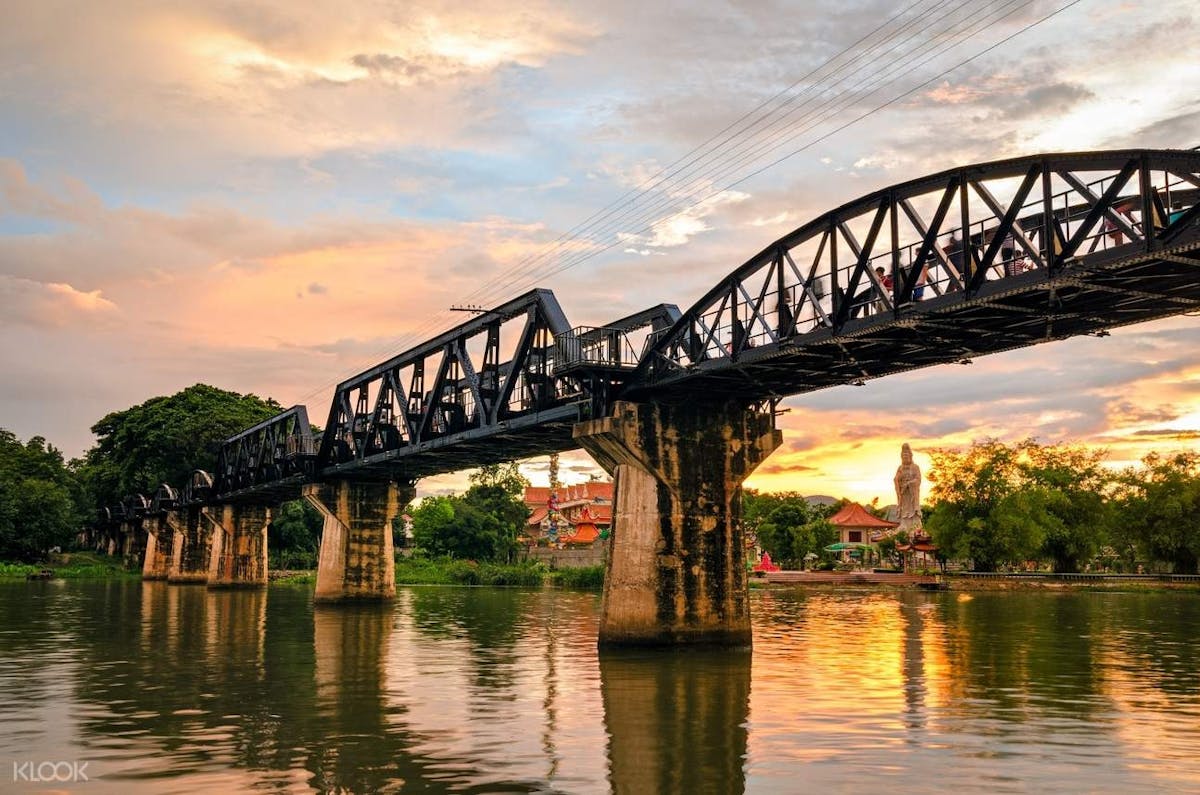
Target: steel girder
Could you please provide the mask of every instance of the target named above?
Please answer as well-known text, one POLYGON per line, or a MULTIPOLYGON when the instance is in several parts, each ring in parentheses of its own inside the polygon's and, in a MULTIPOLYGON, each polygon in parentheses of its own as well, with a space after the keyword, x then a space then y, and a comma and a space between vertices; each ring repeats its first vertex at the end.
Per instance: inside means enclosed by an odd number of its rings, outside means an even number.
POLYGON ((901 371, 1189 311, 1200 303, 1200 151, 1129 150, 1033 156, 958 168, 874 192, 819 217, 772 243, 728 276, 652 342, 622 396, 639 400, 770 399, 901 371))
MULTIPOLYGON (((256 425, 221 443, 210 493, 229 497, 248 490, 256 491, 263 484, 273 484, 291 478, 300 478, 311 473, 315 450, 313 437, 305 406, 297 405, 256 425)), ((197 474, 193 473, 191 487, 197 484, 197 474)))
POLYGON ((554 339, 570 328, 552 292, 537 288, 337 385, 316 460, 317 473, 325 477, 351 472, 356 476, 411 479, 456 468, 570 448, 570 426, 588 413, 588 400, 577 378, 556 372, 554 339))

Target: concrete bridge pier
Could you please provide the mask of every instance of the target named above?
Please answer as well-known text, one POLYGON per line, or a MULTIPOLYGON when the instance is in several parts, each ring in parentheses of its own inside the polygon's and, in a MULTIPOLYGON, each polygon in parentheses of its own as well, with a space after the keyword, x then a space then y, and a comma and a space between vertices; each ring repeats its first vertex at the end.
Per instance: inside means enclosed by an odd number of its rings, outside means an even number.
POLYGON ((270 508, 260 505, 238 503, 221 505, 213 513, 214 530, 211 544, 207 583, 209 588, 229 588, 262 587, 267 584, 267 530, 271 517, 270 508))
POLYGON ((741 523, 741 483, 783 440, 770 413, 754 412, 736 404, 639 404, 618 400, 611 416, 575 425, 573 438, 615 477, 614 522, 604 586, 599 642, 602 647, 687 645, 748 646, 751 641, 744 539, 741 523))
POLYGON ((142 518, 122 522, 121 528, 123 565, 128 569, 135 569, 144 565, 143 555, 146 549, 147 539, 147 533, 142 518))
POLYGON ((168 518, 176 524, 167 581, 174 584, 197 583, 202 584, 208 581, 211 554, 211 545, 215 532, 215 524, 205 509, 198 507, 188 507, 171 513, 168 518))
POLYGON ((148 531, 145 556, 142 573, 142 580, 167 580, 172 561, 172 554, 175 543, 175 526, 169 514, 149 517, 145 520, 148 531))
POLYGON ((318 602, 388 600, 395 597, 395 569, 392 521, 415 495, 415 486, 407 484, 336 480, 303 486, 303 495, 324 517, 323 529, 314 599, 318 602))

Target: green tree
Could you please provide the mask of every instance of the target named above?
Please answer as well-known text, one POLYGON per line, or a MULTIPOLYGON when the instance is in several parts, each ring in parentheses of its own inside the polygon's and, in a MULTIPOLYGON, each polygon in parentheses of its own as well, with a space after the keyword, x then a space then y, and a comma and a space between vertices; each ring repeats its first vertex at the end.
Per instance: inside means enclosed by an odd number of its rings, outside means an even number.
POLYGON ((284 502, 274 514, 268 529, 268 546, 273 556, 277 556, 281 568, 290 568, 288 560, 294 556, 306 564, 313 559, 319 548, 320 538, 323 525, 323 518, 320 512, 304 499, 284 502))
POLYGON ((991 438, 977 442, 966 450, 934 450, 931 477, 934 506, 926 524, 935 540, 948 556, 970 558, 979 571, 993 571, 1002 564, 1033 559, 1051 559, 1055 571, 1077 571, 1080 563, 1095 555, 1105 522, 1105 497, 1111 478, 1101 464, 1106 453, 1069 445, 1040 445, 1031 438, 1010 446, 991 438))
POLYGON ((492 560, 502 546, 502 529, 499 521, 494 517, 480 510, 460 497, 435 496, 426 498, 412 513, 414 539, 417 545, 428 554, 435 556, 447 555, 458 558, 480 560, 492 560))
POLYGON ((1107 451, 1086 449, 1078 445, 1041 445, 1031 444, 1026 447, 1026 456, 1021 469, 1026 505, 1022 506, 1041 539, 1040 555, 1051 560, 1055 572, 1079 572, 1081 563, 1091 560, 1098 552, 1106 521, 1106 495, 1111 492, 1114 478, 1111 472, 1102 465, 1107 451))
POLYGON ((196 384, 168 397, 156 397, 136 406, 106 415, 91 428, 98 441, 87 453, 81 471, 94 503, 101 505, 114 504, 130 493, 152 494, 163 482, 179 486, 197 469, 213 470, 220 445, 223 440, 279 412, 282 408, 273 400, 230 392, 203 384, 196 384))
POLYGON ((1200 555, 1200 453, 1180 452, 1164 456, 1154 453, 1144 457, 1142 471, 1127 471, 1124 475, 1124 488, 1119 499, 1115 501, 1113 525, 1121 529, 1118 538, 1135 547, 1146 557, 1169 564, 1175 573, 1195 573, 1200 555))
POLYGON ((41 437, 35 436, 23 445, 10 431, 0 429, 0 557, 30 561, 40 559, 52 548, 69 546, 81 524, 81 514, 74 494, 76 490, 75 477, 65 464, 61 453, 41 437))
POLYGON ((498 524, 498 537, 496 547, 489 558, 506 560, 511 563, 517 547, 516 539, 523 529, 531 513, 524 501, 525 490, 529 485, 528 480, 521 475, 515 462, 504 465, 489 465, 481 468, 470 476, 471 485, 462 498, 463 502, 478 511, 495 519, 498 524))
POLYGON ((522 498, 525 490, 531 483, 520 473, 518 463, 510 462, 506 464, 493 464, 485 465, 469 475, 469 481, 473 487, 488 487, 495 488, 515 498, 522 498))
POLYGON ((932 451, 933 465, 928 476, 933 485, 931 492, 934 508, 927 526, 936 543, 951 557, 970 558, 978 571, 994 571, 1001 563, 1024 557, 1031 546, 1029 539, 1004 533, 992 521, 1001 502, 1012 493, 1016 479, 1018 449, 1010 448, 997 440, 985 440, 975 443, 965 451, 942 449, 932 451))
POLYGON ((826 512, 819 507, 811 506, 803 496, 796 492, 763 493, 746 489, 743 493, 743 525, 747 531, 755 533, 761 547, 770 554, 775 562, 786 568, 801 568, 808 553, 820 555, 825 547, 836 540, 836 530, 826 521, 826 512))

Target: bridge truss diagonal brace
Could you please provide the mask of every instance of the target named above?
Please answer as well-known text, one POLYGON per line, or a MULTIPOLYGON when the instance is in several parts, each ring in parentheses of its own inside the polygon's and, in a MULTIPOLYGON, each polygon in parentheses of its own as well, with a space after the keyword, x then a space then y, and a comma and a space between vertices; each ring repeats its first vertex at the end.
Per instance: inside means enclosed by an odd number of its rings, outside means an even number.
POLYGON ((750 640, 748 592, 741 521, 741 484, 783 441, 772 414, 751 411, 738 404, 641 404, 618 400, 611 416, 576 424, 574 439, 615 477, 614 526, 604 587, 599 642, 601 646, 665 646, 688 645, 749 646, 750 640))
POLYGON ((360 482, 343 479, 304 485, 303 497, 322 514, 324 520, 314 600, 318 602, 371 601, 391 600, 395 597, 395 567, 392 522, 415 495, 415 486, 393 482, 360 482))

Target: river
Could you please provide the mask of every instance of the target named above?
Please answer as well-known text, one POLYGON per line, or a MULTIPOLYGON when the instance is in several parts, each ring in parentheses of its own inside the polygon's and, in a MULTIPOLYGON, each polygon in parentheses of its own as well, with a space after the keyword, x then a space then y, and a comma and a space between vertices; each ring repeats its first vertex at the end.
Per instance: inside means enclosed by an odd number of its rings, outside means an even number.
POLYGON ((553 590, 411 587, 388 606, 313 609, 310 588, 276 585, 266 591, 210 592, 203 587, 132 581, 0 583, 0 791, 59 787, 82 793, 293 791, 729 793, 752 792, 1196 792, 1200 785, 1200 594, 1180 592, 822 592, 754 590, 754 652, 596 652, 599 595, 553 590))

